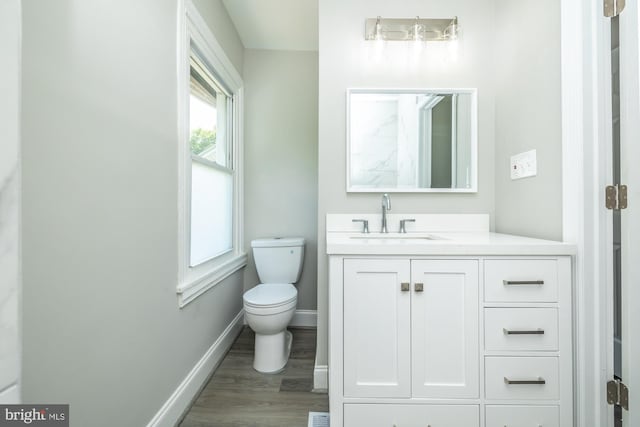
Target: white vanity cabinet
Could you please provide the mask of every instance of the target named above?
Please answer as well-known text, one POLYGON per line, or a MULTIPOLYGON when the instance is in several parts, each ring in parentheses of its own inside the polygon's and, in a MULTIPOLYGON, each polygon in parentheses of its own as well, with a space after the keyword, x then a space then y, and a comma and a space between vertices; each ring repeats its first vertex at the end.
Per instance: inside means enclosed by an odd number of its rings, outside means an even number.
POLYGON ((387 214, 388 230, 399 230, 400 221, 412 218, 405 233, 362 233, 362 220, 368 221, 370 230, 381 230, 380 216, 372 214, 328 214, 327 219, 327 253, 329 257, 329 351, 328 370, 331 427, 574 427, 573 412, 572 263, 575 247, 569 244, 489 232, 489 215, 387 214))
POLYGON ((383 398, 479 398, 478 339, 478 260, 348 259, 344 259, 344 396, 356 398, 366 397, 383 398))
POLYGON ((381 256, 331 255, 330 260, 330 406, 332 427, 392 426, 471 427, 537 426, 552 427, 573 426, 571 307, 571 256, 565 256, 381 256))

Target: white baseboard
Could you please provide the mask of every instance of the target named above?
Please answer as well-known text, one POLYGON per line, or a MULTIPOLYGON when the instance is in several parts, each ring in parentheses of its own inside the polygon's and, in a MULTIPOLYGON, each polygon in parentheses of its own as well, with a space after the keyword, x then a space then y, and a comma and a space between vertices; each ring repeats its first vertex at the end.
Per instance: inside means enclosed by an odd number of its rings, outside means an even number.
POLYGON ((20 400, 20 392, 19 388, 17 384, 13 384, 0 392, 0 404, 17 404, 21 403, 20 400))
POLYGON ((314 365, 314 374, 313 376, 314 380, 313 391, 318 392, 323 392, 328 391, 328 365, 314 365))
POLYGON ((296 310, 294 316, 292 320, 289 324, 289 326, 294 327, 317 327, 317 310, 296 310))
POLYGON ((146 427, 174 427, 189 407, 209 376, 218 366, 243 328, 244 311, 240 311, 237 315, 220 336, 197 363, 149 423, 146 427))

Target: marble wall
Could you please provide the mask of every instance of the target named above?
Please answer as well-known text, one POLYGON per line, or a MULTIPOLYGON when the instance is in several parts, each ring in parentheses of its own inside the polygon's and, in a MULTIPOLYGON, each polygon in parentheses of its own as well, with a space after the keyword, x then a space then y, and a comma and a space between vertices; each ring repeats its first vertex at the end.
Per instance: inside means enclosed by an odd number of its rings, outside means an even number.
MULTIPOLYGON (((19 367, 18 354, 18 331, 17 327, 18 311, 19 250, 18 243, 18 186, 17 161, 10 169, 6 169, 4 163, 0 175, 0 402, 5 400, 4 392, 14 394, 13 387, 17 384, 19 367)), ((2 153, 3 158, 5 150, 3 146, 2 153)), ((6 159, 1 162, 6 163, 6 159)))
POLYGON ((0 403, 17 403, 19 399, 18 383, 19 379, 19 330, 18 325, 20 266, 19 199, 19 110, 20 24, 20 0, 0 1, 0 54, 3 58, 3 65, 0 69, 0 118, 3 124, 0 128, 0 200, 0 403))
POLYGON ((399 164, 399 147, 405 138, 401 138, 399 121, 400 97, 396 95, 389 95, 353 94, 351 101, 350 122, 351 142, 350 159, 351 169, 351 185, 355 188, 391 188, 398 186, 399 164))

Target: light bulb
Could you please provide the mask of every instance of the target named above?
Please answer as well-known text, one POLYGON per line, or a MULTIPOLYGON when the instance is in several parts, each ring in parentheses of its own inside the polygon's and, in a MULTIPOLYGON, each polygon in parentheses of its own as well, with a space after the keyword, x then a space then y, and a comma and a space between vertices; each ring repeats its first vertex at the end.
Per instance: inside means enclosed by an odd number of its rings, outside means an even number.
POLYGON ((382 31, 381 18, 382 17, 378 16, 376 21, 374 33, 374 39, 377 40, 382 40, 382 31))
POLYGON ((413 26, 413 40, 416 41, 416 42, 421 40, 421 27, 418 22, 419 22, 419 16, 416 16, 416 19, 413 26))
POLYGON ((446 39, 451 40, 457 40, 458 36, 459 29, 458 20, 457 16, 453 18, 453 19, 449 25, 445 30, 444 34, 446 39))

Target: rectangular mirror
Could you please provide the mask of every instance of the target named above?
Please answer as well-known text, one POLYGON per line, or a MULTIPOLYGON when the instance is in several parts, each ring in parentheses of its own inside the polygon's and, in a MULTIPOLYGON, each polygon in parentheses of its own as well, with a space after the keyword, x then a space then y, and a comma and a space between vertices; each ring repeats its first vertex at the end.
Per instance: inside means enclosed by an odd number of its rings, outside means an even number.
POLYGON ((347 192, 477 192, 477 90, 471 89, 348 89, 347 94, 347 192))

